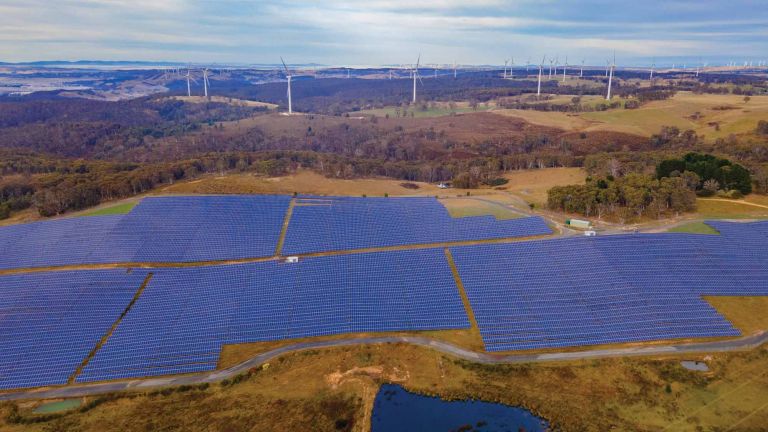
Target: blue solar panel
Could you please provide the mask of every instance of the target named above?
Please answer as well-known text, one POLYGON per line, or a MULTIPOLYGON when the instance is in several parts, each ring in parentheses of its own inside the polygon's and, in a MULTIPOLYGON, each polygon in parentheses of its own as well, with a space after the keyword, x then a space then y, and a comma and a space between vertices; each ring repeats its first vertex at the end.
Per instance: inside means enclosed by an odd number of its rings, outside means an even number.
POLYGON ((517 237, 551 234, 551 230, 540 217, 529 217, 507 220, 497 220, 492 216, 483 216, 452 218, 444 206, 436 198, 362 198, 340 197, 304 197, 297 199, 287 233, 283 250, 287 255, 336 250, 345 250, 413 244, 422 244, 517 237))
POLYGON ((49 221, 0 228, 0 269, 49 266, 127 262, 179 262, 223 260, 270 256, 275 253, 284 218, 290 201, 290 196, 258 196, 153 197, 144 199, 127 215, 84 217, 49 221))
POLYGON ((291 265, 274 261, 241 265, 157 270, 150 284, 108 341, 77 379, 82 382, 139 376, 158 375, 214 369, 222 344, 253 342, 357 332, 467 328, 469 324, 449 266, 442 250, 431 249, 311 258, 291 265))
POLYGON ((715 227, 728 235, 714 236, 679 234, 624 235, 589 238, 577 238, 452 248, 454 257, 473 309, 487 350, 496 351, 559 347, 680 338, 734 336, 740 333, 701 297, 705 295, 768 295, 768 256, 764 251, 765 240, 755 241, 753 236, 768 232, 766 223, 753 224, 713 223, 715 227), (739 238, 751 236, 753 241, 746 243, 739 238))
POLYGON ((92 271, 61 272, 0 276, 0 389, 31 387, 47 385, 64 384, 127 306, 146 275, 140 272, 127 273, 123 270, 92 271))

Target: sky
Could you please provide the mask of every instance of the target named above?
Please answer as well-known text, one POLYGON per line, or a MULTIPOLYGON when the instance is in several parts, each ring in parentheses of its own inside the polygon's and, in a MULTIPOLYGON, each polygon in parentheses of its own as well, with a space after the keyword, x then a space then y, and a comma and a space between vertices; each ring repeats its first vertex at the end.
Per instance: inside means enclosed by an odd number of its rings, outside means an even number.
POLYGON ((411 64, 421 52, 423 64, 501 64, 511 57, 517 65, 540 62, 544 55, 574 64, 601 64, 616 51, 617 64, 644 64, 655 60, 658 65, 675 62, 720 62, 768 59, 768 5, 765 0, 580 0, 281 0, 273 1, 229 0, 0 0, 0 61, 73 60, 129 60, 207 63, 274 64, 283 56, 289 64, 317 64, 353 66, 411 64))

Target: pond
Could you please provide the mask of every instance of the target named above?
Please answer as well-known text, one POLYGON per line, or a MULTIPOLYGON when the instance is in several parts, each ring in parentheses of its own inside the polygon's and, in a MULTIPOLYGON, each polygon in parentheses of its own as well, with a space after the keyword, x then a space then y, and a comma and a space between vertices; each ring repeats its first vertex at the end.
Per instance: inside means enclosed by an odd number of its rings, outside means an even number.
POLYGON ((439 398, 419 395, 409 392, 397 385, 383 384, 375 399, 371 423, 371 432, 397 432, 426 431, 447 432, 451 431, 472 432, 499 432, 503 431, 520 432, 537 432, 546 431, 548 426, 546 422, 524 409, 493 403, 477 401, 444 401, 439 398))
POLYGON ((72 409, 79 407, 81 404, 81 399, 67 399, 62 401, 50 402, 44 403, 34 409, 34 413, 45 414, 55 413, 72 409))

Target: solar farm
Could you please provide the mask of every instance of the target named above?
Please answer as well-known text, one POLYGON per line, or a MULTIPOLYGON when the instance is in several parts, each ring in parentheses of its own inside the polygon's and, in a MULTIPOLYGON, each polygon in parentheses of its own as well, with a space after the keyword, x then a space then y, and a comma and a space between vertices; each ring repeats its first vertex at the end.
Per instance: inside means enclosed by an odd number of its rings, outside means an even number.
POLYGON ((721 235, 665 234, 634 234, 587 238, 540 239, 553 232, 539 216, 500 221, 488 215, 453 219, 435 198, 380 198, 257 196, 147 197, 128 214, 55 220, 0 228, 0 316, 0 389, 15 389, 216 370, 223 345, 358 333, 466 329, 472 325, 461 295, 466 294, 486 350, 491 352, 689 338, 739 336, 739 330, 701 298, 705 295, 768 295, 768 257, 763 246, 768 239, 768 223, 710 223, 721 235), (285 260, 288 255, 298 256, 298 263, 285 260))

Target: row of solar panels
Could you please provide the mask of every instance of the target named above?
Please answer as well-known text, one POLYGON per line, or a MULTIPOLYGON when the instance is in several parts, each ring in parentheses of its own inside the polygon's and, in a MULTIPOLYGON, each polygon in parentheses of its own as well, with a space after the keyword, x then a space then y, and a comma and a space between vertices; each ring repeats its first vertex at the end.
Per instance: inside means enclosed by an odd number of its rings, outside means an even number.
MULTIPOLYGON (((242 343, 345 333, 468 328, 469 322, 442 248, 313 258, 291 264, 274 261, 241 265, 156 269, 138 300, 79 376, 77 382, 192 372, 215 369, 222 344, 242 343)), ((147 276, 147 270, 97 270, 22 274, 0 278, 0 389, 64 384, 121 314, 147 276)))
POLYGON ((712 223, 725 234, 718 236, 674 234, 632 235, 554 240, 452 248, 455 261, 478 323, 487 351, 498 351, 600 344, 674 338, 739 335, 738 330, 703 299, 703 295, 768 295, 768 253, 765 249, 765 241, 746 243, 740 240, 745 237, 768 239, 768 223, 739 224, 712 223))
MULTIPOLYGON (((455 247, 451 249, 488 351, 572 346, 678 338, 738 335, 738 331, 703 300, 700 295, 768 295, 768 256, 763 243, 745 240, 768 235, 767 224, 727 224, 720 229, 728 235, 633 235, 455 247)), ((215 369, 221 345, 356 332, 466 328, 469 323, 442 248, 392 252, 368 253, 304 259, 295 264, 268 262, 228 266, 157 269, 141 296, 77 379, 81 382, 200 371, 215 369)), ((24 274, 0 277, 0 388, 30 387, 65 383, 129 303, 148 271, 101 270, 24 274)))
MULTIPOLYGON (((126 262, 184 262, 230 260, 274 256, 291 198, 287 196, 258 195, 254 196, 202 196, 145 198, 127 215, 83 217, 0 227, 0 269, 23 268, 126 262)), ((305 202, 319 202, 314 200, 299 199, 290 222, 284 247, 285 254, 294 254, 399 245, 527 236, 552 233, 541 218, 535 217, 500 222, 491 217, 451 218, 446 209, 434 198, 332 198, 322 200, 323 206, 308 206, 305 202)))

